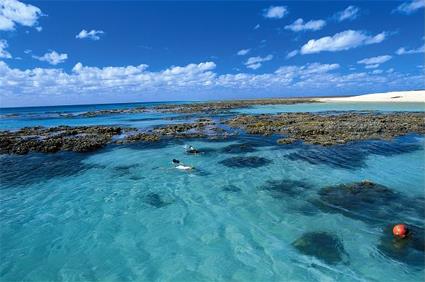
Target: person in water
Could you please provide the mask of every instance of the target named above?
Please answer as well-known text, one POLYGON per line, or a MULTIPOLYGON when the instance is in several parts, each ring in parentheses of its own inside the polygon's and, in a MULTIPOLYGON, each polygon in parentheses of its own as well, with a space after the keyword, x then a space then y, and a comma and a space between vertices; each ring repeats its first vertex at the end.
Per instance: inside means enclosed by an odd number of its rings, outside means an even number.
POLYGON ((190 145, 189 145, 184 148, 186 148, 186 152, 190 154, 197 154, 201 152, 192 146, 190 145))
POLYGON ((176 166, 174 167, 180 170, 191 170, 195 168, 193 166, 189 166, 184 164, 180 161, 176 159, 174 159, 173 158, 172 163, 176 166))

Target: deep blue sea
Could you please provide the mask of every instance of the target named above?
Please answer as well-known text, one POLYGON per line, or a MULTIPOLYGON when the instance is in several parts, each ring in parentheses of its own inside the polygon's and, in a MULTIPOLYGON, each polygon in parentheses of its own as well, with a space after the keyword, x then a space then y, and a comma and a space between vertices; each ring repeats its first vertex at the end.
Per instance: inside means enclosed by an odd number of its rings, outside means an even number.
MULTIPOLYGON (((273 137, 240 136, 226 140, 173 140, 150 144, 111 145, 92 153, 29 154, 24 156, 0 155, 0 281, 425 281, 423 253, 411 247, 389 254, 381 244, 392 235, 385 227, 402 221, 424 230, 425 137, 413 134, 388 141, 366 141, 328 147, 299 144, 277 145, 273 137), (386 186, 392 193, 372 196, 365 206, 358 205, 357 198, 352 199, 353 209, 341 209, 324 205, 323 188, 367 180, 386 186), (316 241, 306 242, 306 253, 297 249, 292 242, 311 232, 330 234, 339 241, 339 249, 328 246, 317 237, 316 241), (174 158, 196 167, 192 173, 176 170, 170 162, 174 158), (186 155, 184 147, 189 143, 204 152, 197 155, 186 155), (344 258, 340 262, 331 262, 322 258, 337 254, 344 258), (312 255, 318 248, 322 255, 312 255)), ((87 125, 102 124, 144 128, 171 123, 184 122, 184 118, 169 120, 179 115, 154 112, 104 115, 92 118, 82 117, 67 117, 62 114, 76 114, 99 109, 154 105, 154 103, 139 104, 102 105, 1 109, 0 130, 14 130, 27 126, 87 125)), ((424 104, 324 103, 274 106, 259 106, 231 111, 237 113, 317 112, 330 111, 425 111, 424 104)))

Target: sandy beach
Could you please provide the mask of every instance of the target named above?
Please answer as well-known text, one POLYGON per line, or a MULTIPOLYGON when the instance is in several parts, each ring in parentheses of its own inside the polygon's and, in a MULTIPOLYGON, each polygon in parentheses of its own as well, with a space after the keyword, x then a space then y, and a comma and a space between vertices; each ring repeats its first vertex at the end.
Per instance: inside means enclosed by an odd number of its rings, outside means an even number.
POLYGON ((369 94, 363 95, 346 97, 324 98, 319 98, 318 101, 323 102, 421 102, 425 103, 425 90, 419 90, 417 91, 403 91, 380 93, 369 94))

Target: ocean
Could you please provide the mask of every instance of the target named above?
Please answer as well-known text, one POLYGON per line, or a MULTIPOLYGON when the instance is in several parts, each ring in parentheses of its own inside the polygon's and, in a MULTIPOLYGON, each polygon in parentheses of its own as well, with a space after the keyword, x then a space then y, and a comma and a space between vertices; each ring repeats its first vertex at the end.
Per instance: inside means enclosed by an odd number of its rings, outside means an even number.
MULTIPOLYGON (((423 231, 425 223, 423 210, 425 179, 425 136, 411 134, 388 141, 370 140, 328 147, 303 144, 277 145, 275 137, 242 135, 223 140, 197 139, 163 140, 153 144, 141 143, 110 145, 91 153, 62 152, 53 154, 0 155, 0 281, 421 281, 425 279, 423 253, 412 248, 406 253, 389 253, 382 247, 391 235, 385 226, 403 221, 423 231), (372 195, 365 205, 353 196, 351 209, 336 207, 333 196, 329 197, 326 189, 357 183, 365 180, 384 186, 381 196, 372 195), (174 158, 196 167, 192 173, 175 170, 170 160, 174 158), (183 147, 190 144, 200 150, 201 154, 187 155, 183 147), (339 247, 325 245, 330 241, 339 247)), ((112 114, 93 117, 69 116, 95 110, 155 105, 155 103, 73 106, 1 109, 0 130, 16 130, 25 126, 90 125, 118 125, 124 127, 149 128, 160 125, 183 122, 183 115, 150 111, 136 114, 112 114)), ((425 111, 424 104, 406 103, 322 103, 287 105, 261 106, 232 110, 228 115, 288 112, 390 111, 425 111)))

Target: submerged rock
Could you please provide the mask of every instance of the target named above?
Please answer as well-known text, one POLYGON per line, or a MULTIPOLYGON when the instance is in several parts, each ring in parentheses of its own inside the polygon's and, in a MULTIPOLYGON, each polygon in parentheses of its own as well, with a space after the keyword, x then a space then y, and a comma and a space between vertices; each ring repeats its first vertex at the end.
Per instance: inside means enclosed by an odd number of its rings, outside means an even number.
POLYGON ((423 228, 418 227, 410 225, 409 227, 410 233, 407 238, 402 239, 396 238, 392 235, 392 229, 393 225, 387 225, 383 230, 378 249, 381 253, 390 258, 401 262, 410 265, 414 266, 423 267, 425 263, 425 233, 423 228))
POLYGON ((323 261, 328 264, 336 264, 342 262, 346 256, 347 256, 342 243, 337 236, 330 234, 326 232, 309 232, 304 234, 299 238, 292 243, 295 248, 304 255, 313 256, 323 261))
POLYGON ((219 162, 221 164, 228 167, 235 168, 256 168, 270 164, 272 161, 268 159, 261 157, 252 156, 248 157, 236 157, 228 158, 219 162))
POLYGON ((223 191, 228 192, 240 192, 241 190, 240 188, 234 185, 228 185, 223 187, 223 191))
POLYGON ((163 207, 170 204, 167 202, 163 201, 160 195, 155 193, 150 193, 147 195, 146 196, 144 200, 145 202, 146 203, 154 207, 159 208, 163 207))
POLYGON ((302 194, 306 190, 311 188, 310 184, 303 181, 285 179, 283 180, 271 180, 267 181, 264 185, 259 188, 270 192, 274 198, 280 198, 288 196, 293 197, 302 194))
POLYGON ((232 144, 225 147, 221 150, 223 152, 221 153, 236 154, 240 154, 252 152, 256 151, 256 150, 251 144, 247 143, 242 143, 244 144, 232 144))
POLYGON ((319 192, 320 201, 312 201, 321 209, 326 212, 335 212, 340 213, 348 217, 361 220, 370 223, 388 223, 395 220, 402 222, 416 218, 422 218, 425 211, 424 205, 425 201, 423 198, 414 198, 405 196, 390 189, 382 185, 367 181, 363 181, 358 183, 344 184, 322 188, 319 192))

